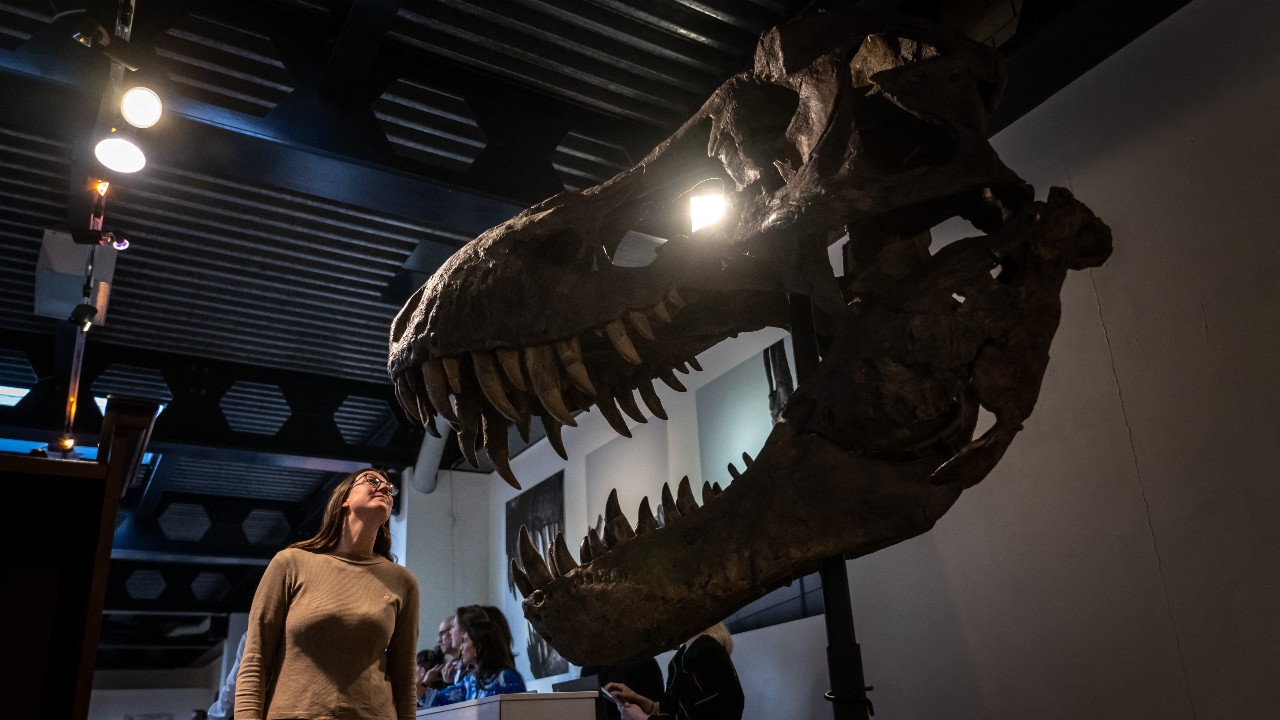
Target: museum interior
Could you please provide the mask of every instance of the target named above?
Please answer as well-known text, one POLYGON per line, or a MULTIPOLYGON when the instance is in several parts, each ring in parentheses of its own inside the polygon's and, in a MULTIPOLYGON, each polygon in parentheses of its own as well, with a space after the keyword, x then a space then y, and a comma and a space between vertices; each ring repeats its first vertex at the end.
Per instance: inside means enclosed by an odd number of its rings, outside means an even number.
POLYGON ((332 492, 361 468, 376 468, 394 487, 390 555, 418 581, 417 650, 463 605, 497 607, 507 618, 515 665, 528 690, 549 696, 591 664, 654 655, 663 669, 690 632, 725 621, 747 718, 1256 719, 1276 716, 1270 686, 1280 670, 1280 486, 1265 452, 1280 425, 1280 203, 1263 191, 1280 186, 1280 4, 1261 0, 327 0, 1 0, 0 25, 0 470, 11 503, 5 538, 23 559, 2 592, 8 656, 30 657, 14 717, 170 720, 204 717, 233 668, 258 587, 277 552, 317 534, 332 492))

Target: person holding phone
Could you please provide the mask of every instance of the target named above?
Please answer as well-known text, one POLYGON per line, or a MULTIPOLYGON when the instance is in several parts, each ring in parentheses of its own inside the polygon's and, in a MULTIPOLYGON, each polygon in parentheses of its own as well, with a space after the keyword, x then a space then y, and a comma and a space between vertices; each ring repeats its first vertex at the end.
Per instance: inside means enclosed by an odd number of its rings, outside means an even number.
POLYGON ((623 720, 741 720, 744 707, 744 694, 730 655, 732 651, 732 638, 724 624, 719 623, 682 644, 668 665, 666 689, 660 699, 652 699, 638 693, 623 683, 609 683, 603 689, 613 697, 623 720))

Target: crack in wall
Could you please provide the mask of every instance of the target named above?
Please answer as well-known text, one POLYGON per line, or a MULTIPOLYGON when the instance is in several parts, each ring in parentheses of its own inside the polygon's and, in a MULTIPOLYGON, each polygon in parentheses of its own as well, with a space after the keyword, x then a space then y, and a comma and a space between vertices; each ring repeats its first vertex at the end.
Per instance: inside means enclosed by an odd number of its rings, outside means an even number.
POLYGON ((1173 634, 1188 703, 1193 720, 1198 717, 1190 688, 1189 675, 1180 637, 1172 611, 1168 585, 1151 516, 1151 511, 1141 473, 1140 465, 1134 444, 1133 433, 1129 420, 1110 339, 1102 309, 1093 269, 1089 268, 1088 274, 1100 323, 1107 349, 1113 380, 1126 430, 1127 442, 1130 451, 1137 484, 1142 500, 1154 555, 1156 559, 1157 571, 1163 590, 1166 612, 1173 634))

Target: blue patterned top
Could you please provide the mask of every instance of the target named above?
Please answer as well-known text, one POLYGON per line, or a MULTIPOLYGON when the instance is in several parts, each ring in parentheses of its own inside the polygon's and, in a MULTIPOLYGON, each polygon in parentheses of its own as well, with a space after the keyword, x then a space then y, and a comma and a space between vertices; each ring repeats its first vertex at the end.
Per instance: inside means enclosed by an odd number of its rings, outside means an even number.
POLYGON ((462 679, 438 692, 430 703, 430 707, 437 707, 465 701, 497 695, 526 692, 526 687, 521 675, 513 669, 504 669, 498 674, 478 679, 474 671, 466 673, 462 679))

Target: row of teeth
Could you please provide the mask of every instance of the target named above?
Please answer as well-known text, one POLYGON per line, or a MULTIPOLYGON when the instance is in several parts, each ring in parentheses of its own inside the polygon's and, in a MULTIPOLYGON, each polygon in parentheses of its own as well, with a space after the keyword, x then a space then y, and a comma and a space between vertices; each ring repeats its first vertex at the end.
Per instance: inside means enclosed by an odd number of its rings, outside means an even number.
MULTIPOLYGON (((513 582, 526 598, 580 565, 588 564, 639 535, 660 530, 701 509, 692 491, 689 479, 686 475, 680 482, 674 497, 668 483, 664 483, 661 498, 663 523, 655 516, 647 495, 639 506, 637 523, 634 529, 621 510, 616 489, 612 490, 606 503, 603 534, 593 528, 589 529, 579 545, 579 561, 575 561, 567 546, 563 533, 557 532, 555 538, 546 548, 545 559, 535 545, 527 528, 522 525, 518 542, 519 564, 514 556, 510 562, 510 571, 513 582)), ((721 484, 704 482, 701 491, 703 508, 722 492, 721 484)), ((732 477, 736 480, 742 475, 732 463, 728 467, 732 477)), ((743 462, 749 469, 753 458, 743 452, 743 462)))
MULTIPOLYGON (((510 469, 506 430, 512 422, 527 443, 532 415, 539 414, 551 445, 562 458, 567 458, 561 435, 561 426, 577 426, 570 406, 585 409, 595 404, 611 427, 622 436, 632 437, 621 412, 641 423, 648 422, 632 393, 637 389, 645 405, 654 415, 665 420, 667 416, 651 381, 642 374, 623 381, 612 368, 603 368, 594 380, 584 361, 579 337, 574 336, 543 345, 470 352, 468 365, 462 356, 431 358, 395 376, 395 389, 398 401, 409 416, 421 422, 432 436, 441 437, 434 418, 439 414, 456 429, 462 453, 473 466, 478 466, 474 443, 481 431, 486 452, 501 477, 518 490, 521 486, 510 469)), ((647 341, 655 341, 654 326, 672 322, 672 315, 686 305, 675 288, 649 308, 630 311, 594 330, 598 336, 607 337, 616 352, 630 365, 644 364, 627 328, 647 341)), ((678 392, 687 391, 672 371, 702 370, 696 359, 690 358, 656 370, 653 375, 678 392)))

